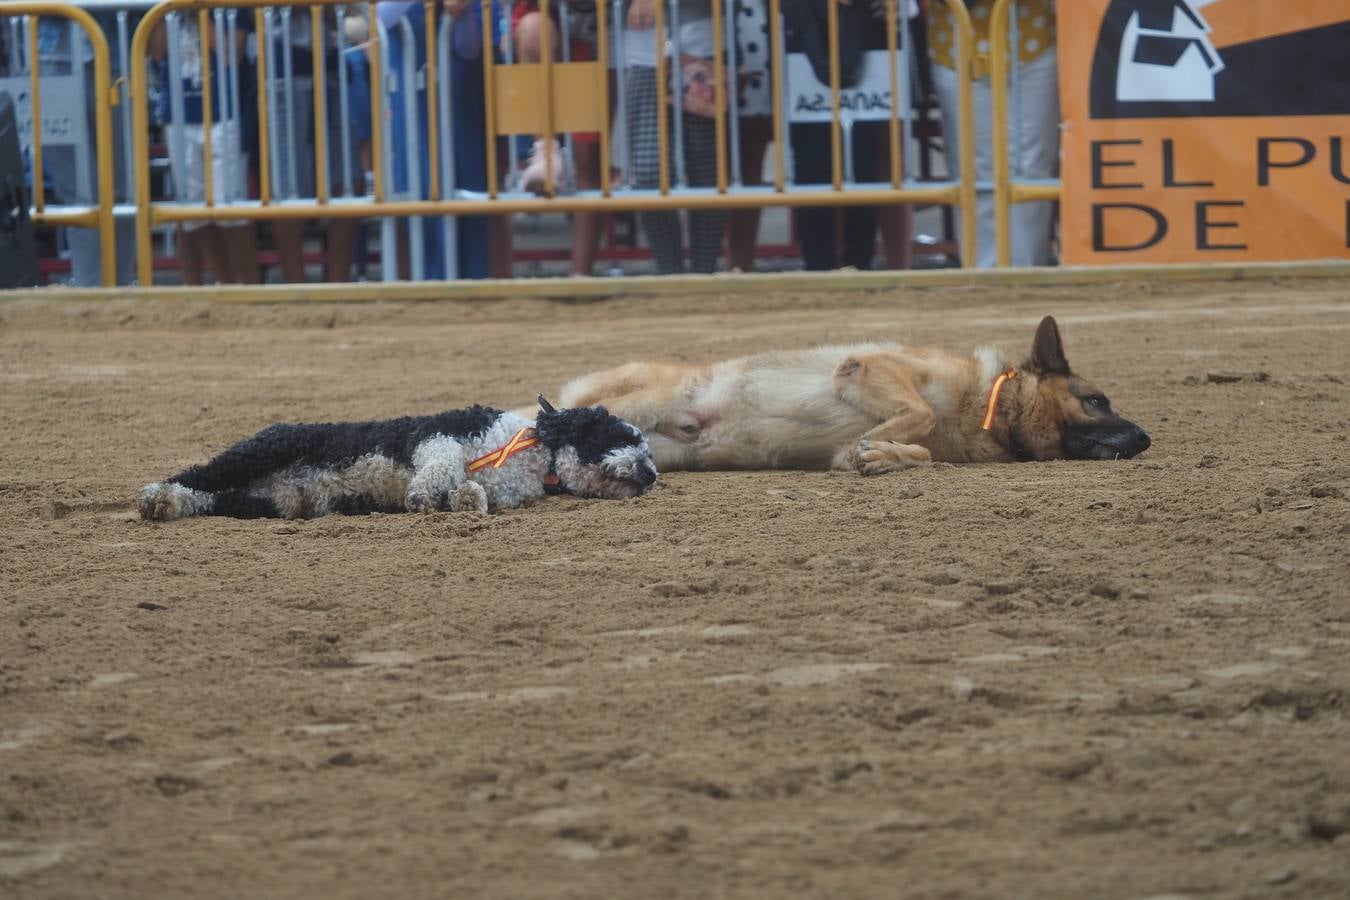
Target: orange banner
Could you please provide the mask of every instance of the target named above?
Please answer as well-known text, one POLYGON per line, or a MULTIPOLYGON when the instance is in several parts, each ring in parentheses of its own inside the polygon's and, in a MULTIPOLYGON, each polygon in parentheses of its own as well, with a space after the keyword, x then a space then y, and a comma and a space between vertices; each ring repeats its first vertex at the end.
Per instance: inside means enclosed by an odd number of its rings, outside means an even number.
POLYGON ((1062 140, 1062 253, 1065 264, 1106 264, 1350 258, 1350 51, 1350 4, 1342 0, 1075 0, 1058 4, 1061 99, 1065 123, 1062 140))

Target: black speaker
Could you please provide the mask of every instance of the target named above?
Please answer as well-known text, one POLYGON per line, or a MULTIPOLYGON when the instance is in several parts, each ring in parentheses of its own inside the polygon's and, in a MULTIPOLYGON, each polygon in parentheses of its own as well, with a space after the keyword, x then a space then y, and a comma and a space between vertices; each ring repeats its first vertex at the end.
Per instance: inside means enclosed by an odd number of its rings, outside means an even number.
POLYGON ((25 176, 25 168, 20 143, 15 103, 9 93, 0 93, 0 289, 33 286, 38 283, 38 261, 32 223, 29 213, 31 199, 25 176))

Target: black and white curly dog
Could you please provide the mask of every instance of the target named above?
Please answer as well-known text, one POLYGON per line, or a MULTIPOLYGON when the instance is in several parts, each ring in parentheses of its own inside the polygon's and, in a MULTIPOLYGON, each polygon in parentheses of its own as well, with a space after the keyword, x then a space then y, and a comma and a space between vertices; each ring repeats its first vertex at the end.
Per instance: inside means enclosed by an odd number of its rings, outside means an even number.
POLYGON ((534 422, 517 413, 477 405, 433 415, 364 422, 273 425, 225 450, 208 462, 142 488, 137 502, 142 518, 161 521, 207 515, 247 518, 312 518, 327 514, 442 510, 483 512, 521 506, 549 493, 601 499, 636 497, 651 490, 657 475, 646 440, 636 427, 596 406, 556 410, 540 396, 541 411, 534 422))

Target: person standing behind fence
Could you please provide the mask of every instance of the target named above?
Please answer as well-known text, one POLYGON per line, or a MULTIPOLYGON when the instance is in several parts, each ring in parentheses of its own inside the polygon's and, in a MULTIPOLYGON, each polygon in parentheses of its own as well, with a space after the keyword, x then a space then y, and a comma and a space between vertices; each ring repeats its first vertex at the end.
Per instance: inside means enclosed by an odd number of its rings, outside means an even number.
MULTIPOLYGON (((716 126, 707 89, 711 81, 714 48, 710 0, 676 0, 679 18, 678 45, 680 55, 667 61, 667 72, 673 72, 673 82, 683 88, 666 91, 671 104, 664 109, 657 108, 657 37, 654 32, 657 0, 633 0, 627 14, 628 32, 624 36, 627 121, 635 187, 649 189, 660 186, 659 116, 668 116, 667 155, 671 184, 676 183, 676 152, 682 152, 689 186, 712 186, 716 184, 716 126), (676 147, 672 104, 683 104, 683 147, 676 147)), ((639 218, 661 274, 684 272, 682 228, 678 211, 641 212, 639 218)), ((715 272, 728 216, 722 210, 696 210, 689 213, 691 270, 698 273, 715 272)), ((672 42, 663 37, 659 42, 669 55, 672 42)), ((668 11, 666 18, 668 33, 671 17, 668 11)))
MULTIPOLYGON (((43 163, 46 185, 55 204, 92 205, 98 202, 97 179, 97 153, 106 150, 112 151, 115 198, 125 202, 130 198, 131 186, 127 184, 123 121, 120 115, 112 114, 112 148, 96 147, 94 78, 92 49, 82 30, 64 18, 43 17, 39 20, 38 33, 39 76, 83 75, 85 131, 88 143, 87 164, 81 169, 79 147, 44 143, 43 163)), ((76 287, 102 287, 101 236, 94 228, 71 228, 66 232, 71 254, 72 284, 76 287)), ((115 224, 116 250, 116 284, 130 285, 135 279, 135 224, 130 218, 119 218, 115 224)), ((115 13, 96 13, 95 18, 105 35, 116 34, 115 13)), ((54 104, 76 98, 52 98, 43 90, 44 118, 52 117, 54 104)), ((122 73, 115 43, 110 56, 111 79, 115 82, 122 73)))
MULTIPOLYGON (((1018 0, 1013 5, 1011 21, 1017 30, 1017 46, 1009 48, 1016 61, 1017 79, 1011 83, 1008 106, 1009 162, 1012 175, 1021 178, 1054 178, 1058 172, 1059 114, 1054 0, 1018 0)), ((929 49, 942 120, 944 153, 949 171, 959 173, 960 146, 958 77, 955 70, 956 30, 952 14, 944 4, 929 1, 927 18, 929 49)), ((993 181, 992 104, 989 61, 990 17, 994 0, 967 0, 975 31, 973 82, 976 183, 993 181)), ((1011 205, 1011 261, 1014 266, 1047 265, 1053 262, 1052 236, 1054 207, 1049 201, 1011 205)), ((977 251, 975 263, 980 268, 995 267, 997 260, 993 191, 982 190, 977 193, 977 251)))
MULTIPOLYGON (((795 211, 799 241, 806 270, 816 271, 847 267, 865 270, 872 268, 878 224, 877 206, 803 207, 795 211)), ((887 48, 884 7, 878 9, 863 0, 838 0, 838 55, 841 88, 857 83, 865 50, 887 48)), ((817 82, 830 84, 828 25, 828 0, 785 0, 783 7, 787 28, 788 52, 805 52, 817 82)), ((831 185, 833 155, 831 125, 824 123, 795 123, 789 126, 796 184, 831 185)), ((881 182, 883 165, 888 161, 885 154, 886 122, 862 121, 852 124, 853 177, 859 182, 881 182)))
MULTIPOLYGON (((310 15, 308 7, 292 7, 268 19, 273 22, 267 68, 269 73, 269 105, 275 112, 274 121, 270 123, 269 146, 260 148, 259 153, 270 153, 271 196, 278 200, 315 198, 316 193, 315 147, 313 109, 313 59, 310 15)), ((278 219, 271 222, 271 232, 276 245, 283 280, 289 283, 303 283, 307 280, 303 256, 303 243, 306 221, 297 219, 278 219)), ((341 151, 339 146, 330 144, 330 153, 341 151)))
MULTIPOLYGON (((454 100, 451 109, 450 135, 454 151, 454 183, 458 189, 481 192, 487 191, 487 153, 497 151, 486 139, 485 72, 482 5, 478 0, 442 0, 443 14, 452 18, 450 63, 454 100)), ((501 252, 491 244, 503 242, 502 230, 507 232, 504 239, 509 247, 509 228, 492 230, 492 219, 484 215, 458 216, 456 230, 459 279, 479 279, 499 275, 493 269, 493 255, 501 252)), ((499 33, 503 25, 503 9, 495 1, 490 7, 492 33, 499 33)), ((497 217, 498 222, 505 224, 508 220, 497 217)), ((510 274, 508 261, 505 275, 510 274)))
MULTIPOLYGON (((765 0, 727 0, 727 9, 734 14, 737 72, 733 74, 737 97, 737 111, 739 119, 739 151, 742 183, 751 186, 762 185, 765 153, 773 138, 771 63, 772 52, 768 10, 765 0)), ((754 271, 762 208, 735 209, 729 213, 727 236, 728 268, 745 272, 754 271)))
MULTIPOLYGON (((599 134, 591 132, 572 134, 571 156, 562 152, 559 142, 551 136, 536 138, 528 161, 521 173, 520 183, 524 190, 543 196, 547 189, 546 169, 551 164, 556 193, 565 193, 572 187, 582 190, 594 190, 600 188, 599 134)), ((597 15, 605 13, 603 3, 598 10, 595 0, 558 0, 551 8, 551 60, 562 62, 559 22, 566 16, 569 36, 568 47, 570 63, 597 60, 597 15)), ((544 24, 537 0, 514 0, 511 7, 512 35, 515 61, 522 63, 539 63, 542 58, 544 24)), ((605 215, 601 213, 574 212, 571 253, 571 275, 578 276, 592 275, 605 215)))
MULTIPOLYGON (((440 16, 451 18, 449 72, 440 71, 441 79, 450 79, 452 97, 449 127, 454 159, 454 186, 460 190, 485 192, 487 187, 487 151, 484 89, 482 4, 476 0, 442 0, 440 16)), ((402 85, 402 53, 414 53, 416 69, 425 66, 425 20, 422 3, 395 0, 378 4, 379 19, 392 36, 382 57, 397 89, 386 98, 386 114, 389 118, 392 146, 384 148, 395 192, 409 191, 411 174, 407 151, 410 141, 414 143, 422 200, 430 197, 429 137, 426 93, 418 92, 414 122, 405 122, 402 89, 416 89, 416 85, 402 85), (411 48, 393 38, 405 20, 414 36, 411 48)), ((486 278, 490 273, 490 249, 488 217, 479 215, 455 217, 457 277, 467 279, 486 278)), ((423 261, 427 279, 442 279, 450 274, 443 250, 442 216, 427 216, 413 221, 422 229, 423 261)), ((348 59, 355 134, 370 135, 369 109, 355 99, 369 92, 368 58, 348 59)), ((382 260, 382 265, 397 264, 403 276, 411 268, 407 250, 410 242, 400 235, 400 260, 382 260)), ((494 33, 501 21, 501 8, 494 2, 491 7, 494 33)))
MULTIPOLYGON (((169 27, 162 21, 151 36, 151 58, 157 62, 170 91, 164 114, 176 200, 197 205, 205 201, 205 146, 204 109, 211 110, 211 169, 215 204, 225 204, 247 200, 247 158, 243 147, 241 123, 242 110, 236 108, 226 75, 217 64, 215 27, 210 27, 204 43, 198 29, 195 12, 188 12, 179 22, 179 72, 169 71, 169 27), (201 58, 204 44, 209 57, 212 96, 205 96, 201 58), (182 89, 183 122, 174 121, 173 91, 182 89)), ((184 221, 180 226, 184 283, 195 285, 203 284, 204 269, 209 270, 217 283, 256 283, 258 279, 255 227, 249 220, 184 221)), ((247 66, 238 66, 249 27, 249 15, 237 15, 237 45, 225 48, 230 64, 242 81, 246 76, 247 66)))

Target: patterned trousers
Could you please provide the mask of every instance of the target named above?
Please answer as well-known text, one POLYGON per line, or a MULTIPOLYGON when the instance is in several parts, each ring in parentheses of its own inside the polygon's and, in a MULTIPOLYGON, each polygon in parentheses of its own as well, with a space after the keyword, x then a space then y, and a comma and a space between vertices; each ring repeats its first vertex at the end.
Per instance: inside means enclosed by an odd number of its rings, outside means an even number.
MULTIPOLYGON (((658 188, 660 158, 656 71, 655 67, 633 66, 626 69, 626 92, 630 149, 636 188, 658 188)), ((682 125, 684 161, 690 186, 712 186, 716 184, 716 128, 714 119, 685 113, 682 125)), ((679 212, 674 211, 640 212, 639 220, 662 275, 683 272, 683 236, 679 212)), ((691 268, 696 273, 714 273, 722 246, 727 216, 724 211, 689 211, 691 268)), ((676 169, 673 120, 668 118, 667 134, 669 142, 668 164, 672 183, 676 169)))

